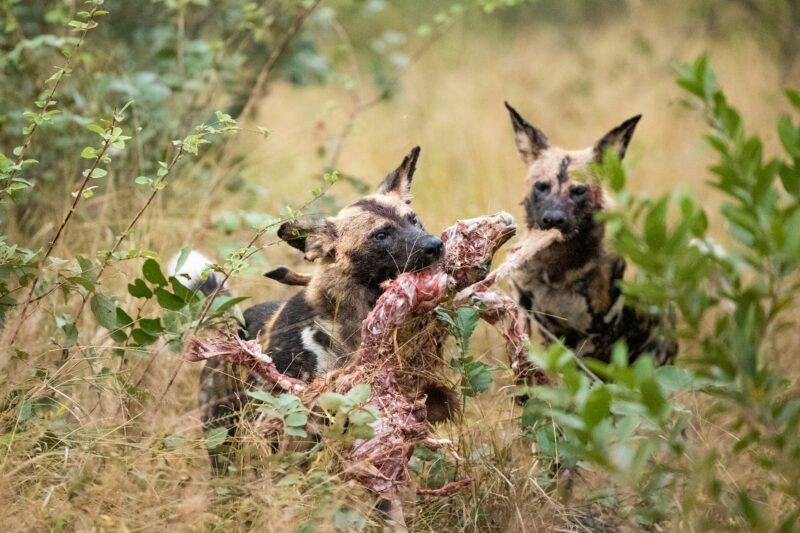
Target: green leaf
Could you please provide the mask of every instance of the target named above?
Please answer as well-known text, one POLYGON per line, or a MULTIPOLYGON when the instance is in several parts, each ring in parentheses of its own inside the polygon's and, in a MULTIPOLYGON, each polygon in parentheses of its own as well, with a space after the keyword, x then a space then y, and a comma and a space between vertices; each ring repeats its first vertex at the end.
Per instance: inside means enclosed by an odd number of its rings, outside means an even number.
POLYGON ((295 427, 304 426, 307 422, 307 417, 304 413, 292 413, 287 416, 285 420, 285 425, 291 427, 295 427))
POLYGON ((66 279, 67 281, 81 286, 89 292, 93 292, 95 290, 95 286, 94 282, 84 277, 78 276, 70 277, 66 279))
POLYGON ((588 393, 583 410, 582 417, 588 429, 592 429, 605 419, 610 416, 611 395, 607 388, 601 385, 596 387, 588 393))
POLYGON ((372 438, 374 436, 374 432, 373 428, 369 425, 355 425, 350 427, 349 434, 356 438, 367 440, 372 438))
POLYGON ((762 530, 763 521, 759 507, 753 499, 743 490, 737 492, 738 504, 738 509, 741 514, 755 531, 762 530))
POLYGON ((64 334, 65 338, 62 344, 63 348, 69 348, 75 345, 78 335, 78 331, 74 324, 70 323, 62 325, 61 329, 64 334))
POLYGON ((779 118, 777 130, 780 140, 786 152, 794 158, 800 158, 800 132, 796 129, 788 115, 783 115, 779 118))
POLYGON ((333 392, 326 392, 321 394, 317 400, 317 404, 324 409, 331 412, 337 412, 340 408, 342 406, 351 401, 343 395, 333 392))
POLYGON ((128 336, 126 332, 120 329, 115 330, 111 331, 110 336, 116 343, 120 344, 124 343, 128 340, 128 336))
POLYGON ((136 328, 131 331, 131 338, 140 346, 148 346, 152 344, 158 340, 158 337, 151 335, 140 328, 136 328))
POLYGON ((307 437, 308 435, 306 431, 300 427, 286 427, 284 432, 288 435, 298 437, 307 437))
POLYGON ((192 250, 190 246, 186 246, 181 249, 178 256, 175 267, 174 272, 180 272, 185 263, 189 256, 192 250))
POLYGON ((232 297, 223 295, 216 298, 212 306, 212 310, 217 313, 222 313, 241 302, 248 299, 248 297, 232 297))
POLYGON ((29 398, 21 402, 17 410, 17 422, 22 423, 26 421, 31 418, 33 410, 33 403, 29 398))
POLYGON ((211 450, 215 449, 221 445, 226 441, 228 434, 227 428, 223 427, 219 427, 215 428, 211 428, 205 432, 205 439, 207 448, 211 450))
POLYGON ((556 457, 557 450, 555 434, 553 424, 537 429, 535 433, 538 450, 545 454, 548 457, 556 457))
POLYGON ((133 319, 121 308, 117 307, 116 310, 116 327, 127 327, 133 323, 133 319))
POLYGON ((141 319, 138 324, 141 329, 148 334, 152 336, 158 336, 165 331, 161 323, 160 319, 155 318, 153 319, 141 319))
POLYGON ((666 218, 668 203, 668 198, 664 197, 656 203, 646 216, 644 227, 644 232, 645 240, 649 247, 655 250, 661 249, 666 240, 666 218))
POLYGON ((455 328, 455 323, 453 319, 447 311, 442 308, 437 306, 434 310, 435 317, 440 320, 448 324, 451 328, 455 328))
POLYGON ((103 327, 110 330, 115 330, 117 327, 117 319, 116 306, 110 298, 101 293, 96 293, 93 297, 90 303, 90 308, 98 323, 103 327))
POLYGON ((88 146, 83 148, 82 152, 80 153, 80 157, 88 159, 92 159, 96 158, 98 154, 96 149, 88 146))
POLYGON ((170 277, 169 281, 171 285, 173 294, 174 294, 185 303, 190 303, 201 300, 201 297, 199 291, 193 291, 186 287, 181 281, 174 277, 170 277))
POLYGON ((372 413, 368 411, 363 409, 359 409, 349 414, 349 419, 352 424, 358 426, 368 425, 377 420, 377 417, 372 413))
POLYGON ((783 163, 778 168, 779 175, 782 183, 787 192, 791 194, 796 198, 800 198, 800 167, 793 167, 783 163))
POLYGON ((335 530, 350 533, 358 532, 366 530, 367 526, 367 519, 364 515, 357 511, 346 507, 342 507, 334 513, 333 524, 335 530))
POLYGON ((265 391, 259 390, 253 391, 247 391, 247 395, 254 399, 259 400, 263 402, 272 402, 275 398, 270 394, 265 391))
POLYGON ((793 107, 798 111, 800 111, 800 92, 796 91, 797 90, 788 89, 785 94, 793 107))
POLYGON ((173 450, 178 449, 183 447, 186 442, 184 438, 178 435, 170 435, 164 439, 164 445, 166 449, 173 450))
POLYGON ((168 291, 160 287, 155 289, 155 295, 160 306, 165 309, 173 311, 178 311, 184 308, 186 304, 184 301, 168 291))
POLYGON ((669 411, 669 404, 664 396, 660 386, 654 378, 651 377, 643 379, 640 385, 643 405, 645 405, 649 413, 656 418, 663 418, 669 411))
POLYGON ((365 402, 369 400, 371 392, 371 387, 367 384, 358 384, 351 389, 347 394, 347 398, 355 404, 360 404, 365 402))
POLYGON ((150 298, 153 294, 142 279, 137 278, 133 284, 128 284, 128 293, 137 298, 150 298))
POLYGON ((455 322, 459 335, 466 344, 474 332, 474 331, 480 318, 480 314, 479 310, 471 306, 461 306, 456 312, 455 322))
POLYGON ((471 359, 473 357, 451 358, 451 366, 462 374, 462 391, 465 396, 471 397, 487 390, 491 384, 492 380, 492 367, 484 363, 471 359))
POLYGON ((279 480, 276 484, 276 486, 289 486, 294 485, 298 483, 302 480, 301 476, 297 474, 288 474, 279 480))
POLYGON ((144 278, 148 281, 162 287, 167 285, 167 280, 162 273, 159 265, 157 261, 151 258, 147 258, 143 264, 142 271, 144 278))
POLYGON ((329 185, 332 185, 336 183, 340 178, 338 171, 334 171, 329 173, 325 173, 323 176, 324 181, 329 185))

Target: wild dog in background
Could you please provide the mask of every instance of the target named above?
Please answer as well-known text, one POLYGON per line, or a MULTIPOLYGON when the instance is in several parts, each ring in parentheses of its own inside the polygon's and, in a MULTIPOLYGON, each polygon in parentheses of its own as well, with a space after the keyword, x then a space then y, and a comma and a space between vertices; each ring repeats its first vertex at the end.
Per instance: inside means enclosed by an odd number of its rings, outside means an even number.
POLYGON ((516 144, 523 161, 528 167, 526 183, 530 189, 524 201, 528 230, 557 228, 564 237, 539 253, 514 273, 512 281, 520 305, 525 308, 536 323, 546 345, 559 337, 578 355, 609 362, 612 346, 621 338, 626 338, 630 361, 644 353, 651 353, 658 365, 672 362, 678 347, 672 339, 662 336, 659 320, 626 305, 618 283, 623 277, 627 261, 608 252, 603 247, 605 226, 594 217, 603 207, 604 192, 600 186, 579 181, 575 176, 576 171, 586 172, 591 162, 601 162, 606 151, 611 147, 622 159, 641 115, 630 118, 609 132, 591 147, 581 150, 567 150, 551 145, 544 133, 531 125, 506 102, 514 131, 516 144))
MULTIPOLYGON (((278 230, 279 237, 303 253, 307 261, 320 261, 309 279, 302 279, 305 288, 287 301, 270 301, 253 306, 244 312, 246 334, 249 339, 257 338, 280 372, 307 381, 320 373, 342 366, 359 345, 361 324, 382 292, 381 284, 403 272, 423 269, 440 258, 444 249, 441 239, 427 233, 410 206, 410 189, 420 151, 417 146, 405 157, 400 166, 386 177, 373 195, 367 196, 342 209, 336 216, 310 218, 284 223, 278 230)), ((226 427, 230 436, 235 429, 245 401, 248 385, 258 385, 252 376, 228 365, 211 361, 206 365, 201 375, 200 400, 205 428, 226 427)), ((194 287, 210 293, 217 284, 195 278, 194 287)), ((214 470, 222 469, 217 453, 211 453, 214 470)), ((197 271, 189 264, 184 270, 197 271)))

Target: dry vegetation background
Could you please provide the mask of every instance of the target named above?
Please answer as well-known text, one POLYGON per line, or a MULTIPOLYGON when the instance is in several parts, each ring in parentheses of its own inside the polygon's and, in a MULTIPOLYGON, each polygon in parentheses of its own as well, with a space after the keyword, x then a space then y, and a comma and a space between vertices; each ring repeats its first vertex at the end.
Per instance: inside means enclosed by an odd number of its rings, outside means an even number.
MULTIPOLYGON (((422 145, 422 155, 414 186, 416 212, 433 234, 456 220, 506 209, 521 219, 524 167, 518 159, 503 101, 507 100, 557 145, 582 148, 634 113, 644 114, 627 157, 631 190, 654 195, 680 188, 695 192, 712 214, 711 233, 724 239, 721 218, 714 218, 720 195, 705 185, 713 155, 701 138, 705 129, 699 114, 683 106, 672 66, 707 50, 731 102, 740 109, 750 129, 763 135, 768 152, 779 147, 773 126, 779 112, 789 109, 782 97, 782 88, 798 84, 797 76, 764 41, 760 29, 737 22, 716 31, 691 2, 632 2, 618 12, 606 8, 596 17, 588 7, 579 17, 547 18, 528 4, 496 16, 458 19, 426 52, 408 66, 393 97, 357 115, 336 167, 372 186, 414 145, 422 145)), ((132 358, 124 367, 100 347, 109 344, 103 329, 90 336, 84 348, 56 370, 47 363, 60 358, 60 350, 49 343, 40 323, 47 310, 25 322, 18 341, 33 357, 25 361, 1 359, 0 391, 33 381, 36 368, 46 367, 55 373, 37 387, 59 399, 71 446, 48 446, 53 431, 46 420, 31 423, 27 431, 0 435, 0 521, 7 530, 236 530, 291 531, 310 520, 322 530, 356 528, 358 520, 335 514, 341 503, 368 515, 367 497, 355 485, 328 478, 280 487, 281 476, 256 475, 241 463, 242 476, 211 480, 196 402, 199 369, 157 343, 144 358, 132 358), (112 379, 97 379, 85 371, 91 362, 120 372, 112 379)), ((277 215, 285 205, 307 202, 351 113, 353 92, 334 84, 299 87, 277 78, 242 123, 247 129, 265 125, 272 132, 266 141, 256 134, 239 133, 224 164, 237 161, 237 189, 200 187, 190 179, 171 182, 171 195, 159 197, 130 240, 131 246, 156 251, 162 263, 186 244, 219 258, 246 243, 252 233, 236 221, 240 210, 277 215)), ((570 495, 545 490, 537 483, 542 467, 530 441, 516 440, 518 409, 502 390, 509 385, 506 371, 498 370, 492 392, 470 404, 463 424, 442 428, 440 433, 457 438, 468 459, 465 473, 480 479, 476 487, 445 501, 429 501, 420 506, 417 530, 459 530, 534 531, 560 527, 571 510, 570 495)), ((88 256, 112 242, 113 231, 145 196, 110 184, 105 192, 80 210, 53 254, 60 257, 88 256)), ((266 236, 250 267, 231 281, 233 292, 257 302, 291 293, 259 277, 267 266, 283 264, 305 267, 287 246, 272 246, 275 236, 266 236)), ((25 231, 41 244, 58 224, 58 213, 50 212, 25 221, 24 231, 10 218, 4 229, 10 241, 25 231)), ((419 7, 387 8, 400 30, 411 34, 430 14, 421 1, 419 7)), ((475 354, 502 367, 502 345, 494 333, 482 327, 476 333, 475 354)), ((122 287, 139 267, 121 261, 106 274, 103 286, 122 287)), ((265 445, 252 438, 253 453, 275 471, 294 471, 267 457, 265 445)), ((359 193, 344 180, 333 186, 335 202, 345 202, 359 193)), ((781 340, 787 360, 800 349, 798 333, 789 331, 781 340)), ((54 181, 48 194, 67 198, 75 183, 54 181)), ((374 95, 363 61, 358 63, 363 81, 354 91, 374 95)), ((719 438, 711 429, 696 428, 700 438, 719 438)), ((731 472, 732 479, 749 483, 748 472, 731 472)), ((334 205, 320 201, 314 210, 332 210, 334 205)), ((213 171, 225 175, 233 170, 212 166, 213 171)), ((800 367, 788 364, 795 378, 800 367)))

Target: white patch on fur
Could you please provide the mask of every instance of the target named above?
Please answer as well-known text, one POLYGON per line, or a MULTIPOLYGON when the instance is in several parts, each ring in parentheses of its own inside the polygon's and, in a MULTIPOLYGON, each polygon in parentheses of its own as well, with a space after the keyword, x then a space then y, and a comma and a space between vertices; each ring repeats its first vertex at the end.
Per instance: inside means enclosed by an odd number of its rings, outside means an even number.
POLYGON ((316 356, 316 375, 319 375, 325 372, 329 366, 329 355, 327 350, 314 339, 315 329, 311 327, 305 327, 301 333, 301 339, 304 348, 312 353, 316 356))
POLYGON ((607 313, 603 318, 605 324, 615 323, 619 321, 622 316, 625 301, 624 296, 620 295, 616 300, 607 313))
MULTIPOLYGON (((192 250, 178 272, 176 272, 177 263, 181 253, 175 254, 168 263, 168 269, 169 275, 177 278, 183 285, 192 290, 198 289, 205 281, 202 276, 203 272, 214 262, 202 253, 192 250)), ((218 283, 223 280, 217 272, 210 272, 208 276, 214 276, 218 283)))

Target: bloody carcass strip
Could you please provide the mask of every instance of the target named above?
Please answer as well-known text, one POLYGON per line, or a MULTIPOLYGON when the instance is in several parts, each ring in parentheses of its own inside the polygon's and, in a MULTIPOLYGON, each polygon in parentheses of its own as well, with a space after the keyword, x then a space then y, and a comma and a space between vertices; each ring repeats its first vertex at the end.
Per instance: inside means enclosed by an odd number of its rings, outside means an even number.
MULTIPOLYGON (((319 377, 307 384, 279 373, 256 341, 241 340, 229 332, 210 339, 191 339, 187 345, 187 357, 194 361, 217 358, 245 366, 262 380, 265 386, 295 394, 309 409, 313 409, 320 394, 329 391, 345 394, 359 383, 371 384, 371 396, 367 403, 379 411, 379 419, 373 423, 373 438, 357 441, 343 453, 341 465, 345 474, 355 478, 378 495, 391 500, 395 498, 397 485, 408 481, 407 463, 413 448, 420 443, 435 448, 448 443, 430 434, 426 407, 418 401, 424 384, 418 379, 409 379, 410 370, 420 365, 407 363, 422 353, 435 359, 431 368, 438 368, 443 360, 443 341, 449 333, 446 324, 436 319, 432 311, 435 307, 481 303, 483 317, 501 329, 512 359, 512 366, 521 378, 542 381, 527 359, 527 330, 519 320, 524 320, 511 299, 497 287, 496 281, 513 267, 509 261, 518 263, 556 240, 556 232, 546 234, 534 245, 522 246, 491 276, 489 270, 494 253, 515 233, 513 218, 505 212, 494 215, 459 221, 442 233, 446 253, 440 262, 422 271, 402 274, 390 283, 362 325, 362 337, 359 349, 345 366, 319 377), (405 331, 407 337, 398 341, 398 331, 405 331), (424 328, 428 335, 418 335, 424 328)), ((257 420, 263 432, 269 434, 280 430, 280 426, 265 414, 257 420)), ((468 480, 461 480, 429 494, 445 494, 469 484, 468 480)))

